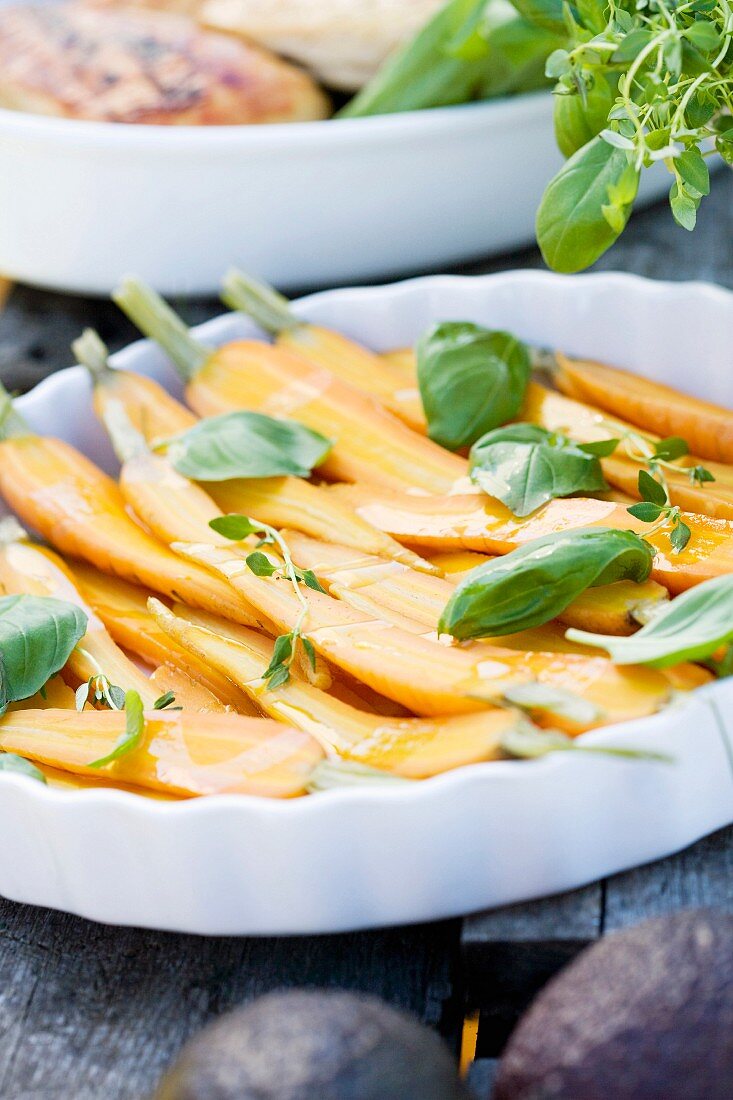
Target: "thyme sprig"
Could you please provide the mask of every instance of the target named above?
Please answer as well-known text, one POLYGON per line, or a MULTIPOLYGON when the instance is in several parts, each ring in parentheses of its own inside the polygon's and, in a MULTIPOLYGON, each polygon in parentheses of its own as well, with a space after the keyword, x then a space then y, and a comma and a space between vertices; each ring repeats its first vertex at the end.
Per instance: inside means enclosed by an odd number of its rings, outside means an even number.
POLYGON ((247 556, 246 562, 251 572, 258 576, 281 578, 287 580, 292 586, 300 607, 300 612, 291 630, 276 639, 272 659, 263 675, 269 689, 273 690, 289 681, 292 663, 296 655, 298 644, 302 646, 312 670, 316 669, 316 654, 312 643, 302 631, 310 608, 301 588, 301 584, 316 591, 325 592, 312 570, 302 570, 294 564, 288 545, 276 528, 248 516, 232 513, 209 521, 213 530, 227 538, 240 541, 252 535, 258 536, 257 549, 247 556), (259 548, 267 545, 276 546, 282 561, 273 560, 259 548))

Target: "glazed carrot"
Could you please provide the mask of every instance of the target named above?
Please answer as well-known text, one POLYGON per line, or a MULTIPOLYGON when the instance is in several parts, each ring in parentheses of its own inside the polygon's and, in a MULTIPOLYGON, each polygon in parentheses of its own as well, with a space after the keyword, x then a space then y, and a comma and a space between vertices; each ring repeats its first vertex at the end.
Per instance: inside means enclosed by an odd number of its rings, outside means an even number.
MULTIPOLYGON (((267 797, 286 798, 304 794, 309 775, 324 754, 316 740, 303 731, 270 720, 229 714, 205 714, 186 711, 147 711, 142 744, 104 769, 106 778, 181 796, 229 793, 244 793, 267 797)), ((105 757, 125 733, 126 715, 120 711, 86 711, 80 714, 64 710, 26 711, 10 713, 0 719, 0 749, 76 774, 99 777, 100 771, 89 766, 90 762, 105 757)))
POLYGON ((66 666, 78 681, 84 682, 95 676, 103 675, 113 684, 125 691, 133 689, 139 693, 145 706, 151 706, 161 693, 119 648, 77 588, 71 575, 61 559, 52 552, 25 541, 25 533, 13 519, 0 522, 0 591, 4 594, 26 594, 54 597, 74 604, 86 614, 88 619, 86 634, 72 652, 66 666))
POLYGON ((35 436, 14 412, 9 412, 0 429, 0 493, 26 524, 39 532, 61 552, 87 560, 101 569, 174 598, 249 624, 259 623, 252 608, 232 594, 227 585, 191 563, 184 565, 177 556, 132 521, 116 483, 65 441, 35 436))
POLYGON ((170 705, 204 713, 222 713, 230 709, 206 687, 185 672, 167 665, 161 665, 150 675, 150 683, 155 689, 159 698, 169 693, 175 696, 170 705))
POLYGON ((29 709, 37 710, 51 708, 77 710, 75 692, 63 679, 60 673, 51 677, 44 686, 42 691, 26 699, 10 703, 7 708, 8 712, 29 709))
MULTIPOLYGON (((638 499, 637 485, 640 462, 628 454, 628 448, 636 449, 631 442, 625 444, 624 436, 631 431, 649 443, 651 450, 661 437, 617 418, 610 418, 601 411, 532 382, 528 388, 521 418, 552 431, 560 431, 581 444, 617 437, 623 441, 614 453, 600 462, 608 482, 638 499)), ((680 470, 664 467, 664 476, 668 486, 671 502, 688 511, 723 519, 733 519, 733 466, 709 461, 694 455, 685 455, 673 463, 680 470), (703 464, 716 480, 699 485, 690 480, 689 469, 703 464)))
MULTIPOLYGON (((558 617, 563 624, 598 633, 617 635, 629 635, 648 620, 660 603, 669 599, 668 590, 656 581, 650 579, 644 582, 622 581, 585 590, 558 617), (581 622, 595 625, 578 627, 581 622)), ((446 579, 454 584, 460 581, 467 572, 489 560, 490 556, 471 551, 458 550, 429 554, 430 558, 442 571, 446 579)))
POLYGON ((362 486, 338 485, 329 490, 351 505, 369 522, 410 545, 429 550, 467 549, 495 554, 504 554, 532 540, 553 532, 596 526, 635 531, 643 535, 656 549, 652 577, 674 593, 733 570, 733 522, 682 512, 683 521, 691 528, 692 536, 686 548, 679 554, 671 552, 668 534, 661 530, 649 535, 648 526, 630 515, 624 506, 601 500, 577 497, 551 501, 526 518, 517 518, 499 502, 483 494, 459 495, 443 497, 421 497, 362 486))
POLYGON ((573 360, 558 351, 555 355, 556 367, 553 372, 553 380, 560 390, 568 396, 591 404, 630 421, 639 427, 666 437, 674 435, 684 438, 693 452, 709 459, 733 464, 733 413, 721 406, 692 397, 664 384, 654 382, 624 370, 588 360, 573 360))
MULTIPOLYGON (((653 712, 668 698, 669 687, 665 676, 650 678, 646 669, 635 669, 632 676, 622 678, 611 660, 599 665, 592 650, 566 640, 564 626, 549 623, 544 626, 509 635, 465 643, 463 648, 473 655, 510 662, 516 671, 526 671, 539 681, 567 691, 586 699, 603 712, 603 724, 653 712)), ((347 549, 317 543, 304 536, 286 533, 293 560, 302 567, 312 569, 330 593, 356 609, 383 618, 403 630, 427 638, 434 637, 439 618, 453 592, 453 585, 440 578, 419 576, 396 563, 356 557, 347 549)), ((685 690, 707 681, 709 677, 691 666, 680 666, 675 672, 675 688, 685 690)))
POLYGON ((435 493, 449 492, 453 484, 466 473, 465 461, 413 432, 355 388, 290 351, 251 340, 235 341, 215 350, 196 342, 182 323, 155 293, 132 280, 126 280, 113 297, 140 329, 163 346, 186 381, 186 399, 202 417, 247 408, 274 416, 293 418, 334 440, 334 446, 319 470, 328 478, 349 481, 364 481, 403 489, 416 488, 435 493))
POLYGON ((239 713, 253 716, 259 713, 246 695, 225 677, 193 658, 189 652, 178 647, 162 632, 147 608, 147 601, 152 593, 118 578, 102 573, 86 563, 73 562, 73 577, 83 595, 118 644, 151 667, 164 666, 191 679, 205 688, 216 698, 239 713))
POLYGON ((261 680, 261 672, 272 657, 272 643, 243 627, 238 641, 222 636, 185 616, 174 616, 157 601, 152 599, 151 604, 161 626, 180 645, 190 648, 201 659, 213 665, 248 690, 267 714, 304 730, 317 739, 329 752, 412 779, 422 779, 466 764, 501 758, 503 737, 524 721, 513 710, 495 708, 461 716, 392 719, 365 713, 295 678, 270 691, 261 680))
MULTIPOLYGON (((303 568, 311 568, 332 593, 349 602, 367 598, 375 600, 384 612, 396 612, 434 630, 441 612, 452 595, 453 587, 467 572, 489 560, 488 556, 466 551, 437 555, 446 571, 445 578, 416 576, 414 572, 397 564, 374 557, 353 555, 347 548, 323 544, 286 530, 284 536, 288 542, 294 562, 303 568)), ((580 622, 598 624, 593 627, 579 627, 606 634, 629 634, 648 618, 653 608, 669 598, 667 590, 656 581, 641 582, 624 581, 585 590, 558 618, 568 626, 580 622)))
POLYGON ((307 323, 294 314, 287 299, 272 288, 238 271, 230 271, 223 281, 223 301, 233 309, 247 314, 262 328, 274 335, 277 346, 296 352, 313 365, 327 370, 336 377, 352 386, 367 392, 410 427, 425 433, 425 417, 418 387, 414 378, 407 386, 395 387, 394 371, 377 354, 334 330, 307 323))
MULTIPOLYGON (((503 693, 509 685, 528 680, 528 674, 516 676, 507 662, 482 660, 459 647, 443 645, 400 629, 369 613, 359 612, 340 601, 301 585, 308 612, 301 629, 318 653, 380 693, 421 715, 463 713, 480 709, 503 693)), ((247 594, 283 633, 291 631, 303 610, 290 584, 282 584, 275 578, 255 576, 235 550, 205 544, 175 544, 176 550, 187 558, 201 563, 229 581, 237 591, 247 594)))

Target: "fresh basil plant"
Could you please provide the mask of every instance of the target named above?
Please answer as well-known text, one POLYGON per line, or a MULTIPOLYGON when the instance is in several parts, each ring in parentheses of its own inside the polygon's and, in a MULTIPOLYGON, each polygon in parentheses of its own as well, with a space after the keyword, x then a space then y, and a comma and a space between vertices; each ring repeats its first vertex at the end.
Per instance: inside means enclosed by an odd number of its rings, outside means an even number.
POLYGON ((185 432, 166 442, 166 453, 176 470, 186 477, 203 482, 221 481, 236 478, 264 478, 282 476, 308 477, 314 468, 324 461, 332 446, 332 442, 320 434, 295 421, 275 418, 255 412, 239 411, 204 419, 185 432))
POLYGON ((513 418, 521 408, 531 372, 529 349, 517 338, 506 332, 491 330, 469 322, 442 322, 431 327, 419 340, 416 348, 418 382, 431 439, 453 451, 469 446, 487 432, 513 418))
POLYGON ((616 664, 640 663, 662 668, 684 661, 695 661, 710 657, 718 649, 733 638, 733 575, 728 574, 707 581, 692 588, 664 604, 649 622, 636 633, 628 637, 609 636, 573 629, 567 631, 566 637, 570 640, 605 649, 616 664))
POLYGON ((28 698, 41 689, 50 677, 65 665, 73 649, 86 632, 87 616, 75 605, 55 598, 26 595, 14 595, 0 598, 0 714, 4 711, 9 703, 28 698))
POLYGON ((544 624, 559 615, 587 588, 611 583, 621 580, 645 581, 650 573, 653 560, 653 548, 633 532, 597 527, 558 532, 537 539, 502 557, 491 560, 470 571, 455 590, 442 614, 438 630, 460 640, 505 635, 544 624))
POLYGON ((562 434, 550 432, 536 425, 520 423, 492 430, 476 442, 470 452, 471 479, 488 495, 500 500, 518 517, 526 516, 551 499, 566 497, 573 494, 602 491, 608 489, 598 457, 611 453, 619 441, 611 440, 588 444, 577 444, 562 434))

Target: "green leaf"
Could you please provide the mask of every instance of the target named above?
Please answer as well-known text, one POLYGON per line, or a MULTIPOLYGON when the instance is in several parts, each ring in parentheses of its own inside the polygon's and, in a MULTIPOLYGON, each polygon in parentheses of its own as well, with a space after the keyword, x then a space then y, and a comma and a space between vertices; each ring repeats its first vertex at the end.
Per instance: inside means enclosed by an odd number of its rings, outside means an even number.
POLYGON ((22 774, 46 784, 47 782, 45 775, 32 763, 28 760, 16 754, 2 752, 0 755, 0 771, 22 774))
POLYGON ((303 648, 309 661, 312 670, 315 671, 316 667, 316 652, 311 640, 304 636, 302 639, 303 648))
POLYGON ((300 577, 305 585, 311 589, 320 592, 324 594, 328 594, 318 580, 314 572, 307 568, 300 573, 300 577))
POLYGON ((570 63, 568 51, 564 49, 557 49, 551 53, 547 59, 545 67, 545 73, 548 78, 556 79, 570 70, 570 63))
POLYGON ((529 424, 518 424, 488 432, 472 447, 470 455, 471 480, 489 495, 501 501, 517 516, 526 516, 548 501, 581 492, 592 492, 607 489, 598 457, 582 450, 566 437, 529 424))
POLYGON ((628 513, 643 522, 650 523, 658 519, 662 515, 663 508, 658 505, 647 502, 641 502, 627 508, 628 513))
POLYGON ((597 136, 576 152, 565 164, 546 189, 538 211, 536 223, 537 238, 545 261, 554 270, 567 273, 576 272, 590 265, 612 245, 627 222, 638 185, 638 173, 630 164, 627 152, 613 147, 597 136), (621 229, 610 226, 602 208, 608 205, 609 188, 623 179, 632 182, 633 197, 619 206, 621 229))
POLYGON ((577 445, 579 449, 587 454, 594 455, 600 458, 611 456, 620 444, 620 439, 609 439, 577 445))
POLYGON ((665 601, 649 623, 629 637, 608 636, 572 629, 565 633, 569 640, 606 649, 615 663, 623 665, 637 663, 663 668, 685 661, 698 661, 710 656, 721 646, 733 638, 733 574, 729 574, 704 582, 684 592, 669 602, 665 601))
POLYGON ((688 469, 688 475, 691 483, 701 486, 705 483, 714 482, 715 478, 710 471, 700 465, 696 465, 688 469))
POLYGON ((125 731, 110 753, 103 757, 90 763, 88 766, 95 769, 104 767, 126 755, 138 747, 145 729, 144 709, 140 695, 134 689, 126 692, 124 709, 126 726, 125 731))
POLYGON ((293 420, 278 419, 256 412, 238 411, 201 420, 187 431, 167 442, 167 456, 177 471, 186 477, 203 482, 220 481, 238 478, 263 478, 281 476, 309 477, 313 469, 323 462, 332 447, 332 441, 293 420))
POLYGON ((212 529, 226 538, 236 541, 240 541, 251 535, 262 531, 262 527, 248 517, 240 514, 232 513, 210 520, 209 525, 212 529))
POLYGON ((557 144, 564 156, 569 157, 598 134, 606 127, 609 115, 614 103, 614 95, 608 82, 602 74, 595 74, 591 88, 585 89, 585 95, 576 94, 556 95, 554 99, 554 127, 557 144))
POLYGON ((520 14, 529 22, 538 27, 561 34, 566 30, 563 12, 563 0, 513 0, 513 5, 520 14))
POLYGON ((675 167, 684 182, 705 197, 710 191, 710 178, 708 166, 699 149, 695 147, 683 151, 674 161, 675 167))
POLYGON ((526 346, 509 333, 490 330, 469 322, 445 322, 432 326, 417 343, 417 375, 430 438, 451 450, 471 445, 484 433, 514 417, 521 407, 531 372, 530 356, 526 346))
POLYGON ((668 502, 667 494, 663 486, 645 470, 639 470, 638 481, 638 491, 643 501, 647 501, 663 507, 667 506, 668 502))
POLYGON ((589 724, 603 718, 603 712, 592 702, 572 692, 554 685, 537 682, 532 682, 512 687, 505 692, 504 700, 531 713, 542 713, 581 724, 589 724))
POLYGON ((169 708, 175 701, 175 695, 173 691, 167 691, 155 700, 153 706, 153 710, 161 710, 169 708))
POLYGON ((277 572, 277 566, 273 564, 267 556, 259 550, 247 555, 246 562, 249 568, 255 575, 268 577, 277 572))
POLYGON ((625 62, 633 61, 645 46, 647 46, 653 37, 653 32, 645 28, 635 28, 625 35, 611 59, 614 64, 625 62))
POLYGON ((65 665, 73 649, 86 632, 87 616, 73 604, 55 598, 26 595, 0 597, 0 713, 12 702, 30 697, 42 688, 49 678, 65 665))
POLYGON ((674 525, 670 537, 670 541, 675 553, 680 553, 687 545, 691 536, 691 529, 683 521, 678 519, 674 525))
POLYGON ((703 52, 710 52, 719 48, 720 44, 720 35, 711 21, 702 19, 696 21, 684 31, 685 36, 695 47, 703 52))
POLYGON ((542 625, 557 616, 588 587, 609 584, 622 579, 644 582, 650 574, 653 558, 653 549, 633 532, 598 527, 559 532, 537 539, 502 557, 494 559, 470 571, 456 588, 441 616, 439 631, 460 639, 500 636, 542 625))
POLYGON ((661 440, 655 444, 654 449, 655 456, 665 461, 673 461, 689 453, 689 448, 687 442, 680 437, 672 436, 661 440))
MULTIPOLYGON (((487 0, 449 0, 406 44, 392 54, 374 77, 339 113, 340 117, 354 118, 457 104, 471 99, 478 84, 486 71, 486 59, 476 55, 474 33, 483 23, 487 0), (473 42, 470 58, 461 57, 461 43, 473 42)), ((510 9, 507 18, 513 16, 510 9)))

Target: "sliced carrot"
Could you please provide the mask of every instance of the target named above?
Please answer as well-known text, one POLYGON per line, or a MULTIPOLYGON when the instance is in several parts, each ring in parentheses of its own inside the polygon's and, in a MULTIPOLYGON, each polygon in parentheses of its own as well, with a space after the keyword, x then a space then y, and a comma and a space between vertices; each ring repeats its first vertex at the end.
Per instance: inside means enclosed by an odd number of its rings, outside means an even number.
POLYGON ((587 402, 630 421, 639 427, 666 437, 674 435, 684 438, 693 452, 705 458, 733 464, 733 413, 721 406, 693 397, 665 384, 652 381, 624 370, 589 360, 573 360, 558 351, 555 355, 557 368, 553 373, 554 382, 563 393, 578 400, 587 402))
POLYGON ((593 526, 632 530, 644 535, 656 549, 653 578, 675 593, 708 579, 733 570, 733 522, 687 513, 681 515, 693 533, 687 546, 679 555, 671 550, 668 535, 662 530, 647 536, 648 525, 632 517, 622 505, 590 498, 573 498, 551 501, 526 518, 520 520, 499 502, 482 494, 422 497, 359 486, 338 485, 329 490, 352 505, 366 520, 407 544, 429 550, 467 549, 495 554, 504 554, 539 537, 555 532, 593 526))
MULTIPOLYGON (((142 744, 105 768, 103 774, 109 779, 184 796, 230 793, 244 793, 267 797, 286 798, 304 794, 310 773, 324 754, 317 742, 304 731, 265 719, 248 718, 232 714, 205 714, 187 711, 147 711, 142 744)), ((90 762, 108 755, 125 733, 126 713, 119 711, 85 711, 49 710, 12 712, 0 719, 0 748, 78 775, 100 776, 100 770, 89 767, 90 762)))

